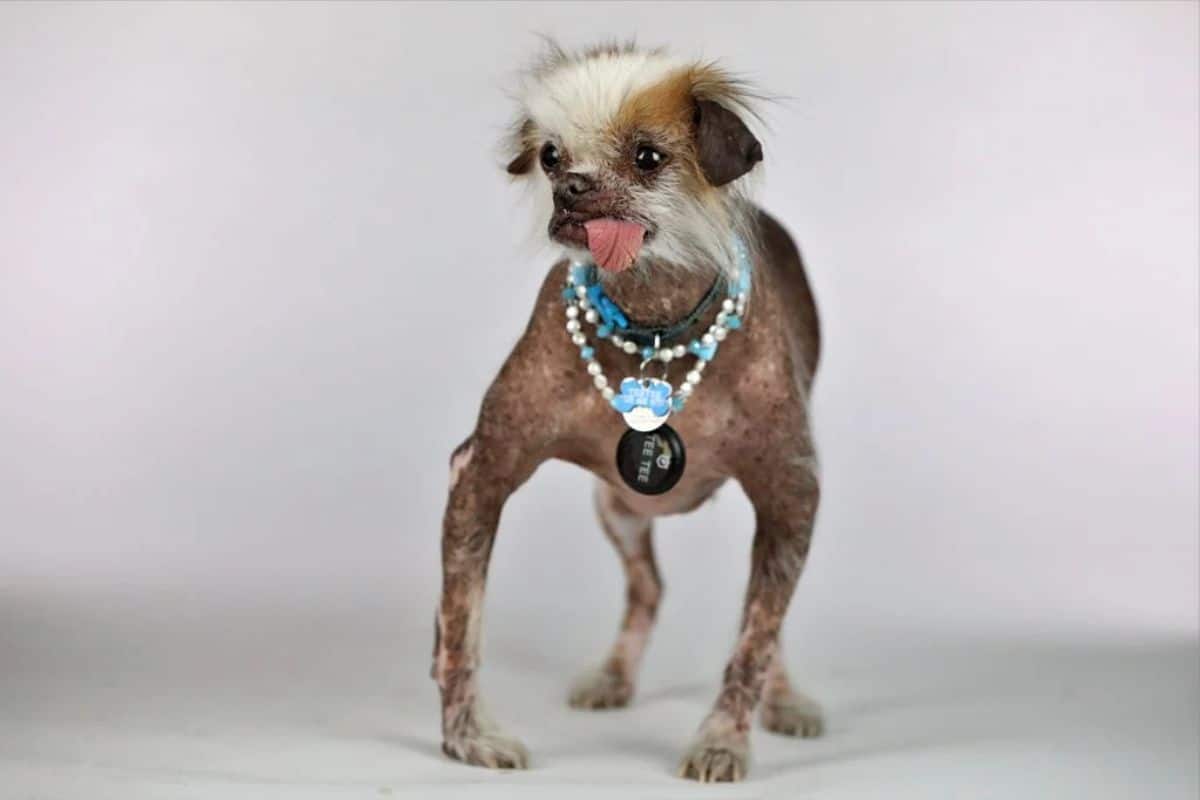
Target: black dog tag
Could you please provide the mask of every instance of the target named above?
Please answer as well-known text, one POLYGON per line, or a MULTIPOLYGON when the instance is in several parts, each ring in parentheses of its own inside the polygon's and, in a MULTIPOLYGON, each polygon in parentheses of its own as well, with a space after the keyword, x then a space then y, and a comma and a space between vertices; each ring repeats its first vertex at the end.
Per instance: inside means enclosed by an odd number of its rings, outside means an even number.
POLYGON ((645 432, 629 429, 621 438, 617 448, 616 459, 619 472, 622 478, 629 487, 642 494, 653 495, 661 494, 671 489, 680 479, 685 467, 685 451, 681 438, 670 426, 664 424, 653 431, 645 432))

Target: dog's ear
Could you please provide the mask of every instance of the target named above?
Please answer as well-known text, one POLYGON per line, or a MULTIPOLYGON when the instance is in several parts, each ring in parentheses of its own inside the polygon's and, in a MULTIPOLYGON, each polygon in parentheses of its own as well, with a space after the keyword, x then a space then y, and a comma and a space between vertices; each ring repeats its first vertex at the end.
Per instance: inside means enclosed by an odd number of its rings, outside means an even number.
POLYGON ((533 164, 536 153, 532 147, 526 147, 506 165, 506 170, 510 175, 517 176, 523 175, 529 172, 533 164))
POLYGON ((514 125, 508 141, 509 151, 517 154, 507 163, 506 170, 511 176, 519 176, 527 174, 535 163, 537 152, 532 140, 535 130, 535 126, 531 119, 526 118, 514 125))
POLYGON ((736 114, 715 102, 707 100, 696 100, 693 119, 696 141, 698 162, 709 183, 714 186, 721 186, 745 174, 764 158, 760 143, 736 114))

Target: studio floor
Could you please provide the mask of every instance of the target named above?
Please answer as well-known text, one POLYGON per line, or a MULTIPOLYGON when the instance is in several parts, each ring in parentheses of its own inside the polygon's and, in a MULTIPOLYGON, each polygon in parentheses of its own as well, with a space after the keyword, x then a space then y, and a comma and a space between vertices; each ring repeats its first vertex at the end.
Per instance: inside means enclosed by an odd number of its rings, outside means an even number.
POLYGON ((1194 800, 1198 790, 1198 644, 1190 638, 1095 641, 956 636, 914 632, 844 631, 837 649, 804 659, 803 685, 826 707, 828 731, 820 740, 793 740, 755 731, 751 778, 738 786, 699 786, 674 778, 675 759, 714 695, 717 674, 678 651, 650 657, 639 695, 627 711, 572 712, 563 700, 574 656, 524 647, 517 632, 506 632, 489 648, 484 683, 494 714, 528 745, 534 762, 527 772, 500 774, 448 762, 439 752, 436 691, 427 677, 429 626, 383 608, 331 611, 269 603, 253 608, 179 596, 155 602, 113 593, 52 598, 18 593, 3 605, 3 674, 0 686, 0 797, 32 800, 165 798, 614 797, 647 798, 1140 798, 1194 800))

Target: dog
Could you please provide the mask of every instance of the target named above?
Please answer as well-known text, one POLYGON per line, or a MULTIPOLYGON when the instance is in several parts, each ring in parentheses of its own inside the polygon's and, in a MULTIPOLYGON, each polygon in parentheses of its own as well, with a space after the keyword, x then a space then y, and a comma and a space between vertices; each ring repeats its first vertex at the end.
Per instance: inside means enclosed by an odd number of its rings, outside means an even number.
POLYGON ((604 662, 574 683, 568 702, 579 709, 624 707, 633 697, 637 670, 663 594, 652 545, 653 519, 694 510, 730 478, 740 484, 756 512, 751 571, 738 638, 715 703, 687 747, 678 769, 680 776, 706 782, 738 781, 747 774, 750 727, 756 707, 764 728, 784 735, 815 736, 823 729, 820 708, 790 685, 779 644, 781 624, 808 553, 820 495, 815 453, 808 420, 808 400, 820 351, 819 319, 799 251, 781 224, 751 203, 750 185, 765 154, 755 133, 757 93, 719 65, 622 44, 569 52, 554 45, 523 77, 519 114, 506 143, 507 173, 530 186, 543 209, 538 218, 564 257, 550 268, 523 334, 483 398, 474 431, 452 454, 442 542, 443 586, 437 614, 432 674, 441 692, 444 754, 470 764, 506 769, 527 767, 528 751, 484 715, 477 685, 482 606, 488 564, 503 504, 545 459, 559 459, 581 466, 596 477, 594 500, 601 528, 618 552, 627 580, 627 604, 619 636, 604 662), (527 400, 534 387, 554 386, 537 405, 527 400))

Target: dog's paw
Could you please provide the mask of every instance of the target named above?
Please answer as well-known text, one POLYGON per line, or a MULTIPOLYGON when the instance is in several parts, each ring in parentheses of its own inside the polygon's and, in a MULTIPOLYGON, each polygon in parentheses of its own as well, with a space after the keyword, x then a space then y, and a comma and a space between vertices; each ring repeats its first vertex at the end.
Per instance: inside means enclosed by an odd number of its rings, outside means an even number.
POLYGON ((747 775, 749 760, 748 737, 726 721, 710 717, 701 728, 689 746, 679 766, 678 776, 702 782, 730 782, 739 781, 747 775))
POLYGON ((765 729, 777 734, 807 738, 820 736, 825 731, 822 711, 815 701, 798 692, 789 692, 781 696, 764 700, 760 713, 760 721, 765 729))
POLYGON ((444 753, 451 758, 473 765, 499 769, 527 769, 529 762, 529 754, 521 742, 496 731, 483 731, 475 730, 445 738, 442 747, 444 753))
POLYGON ((681 763, 678 773, 681 777, 703 782, 734 782, 742 780, 747 775, 748 759, 746 751, 715 746, 690 748, 681 763))
POLYGON ((621 708, 627 706, 632 698, 634 689, 633 684, 622 676, 601 668, 585 672, 573 684, 568 696, 568 702, 571 707, 578 709, 590 709, 595 710, 621 708))

